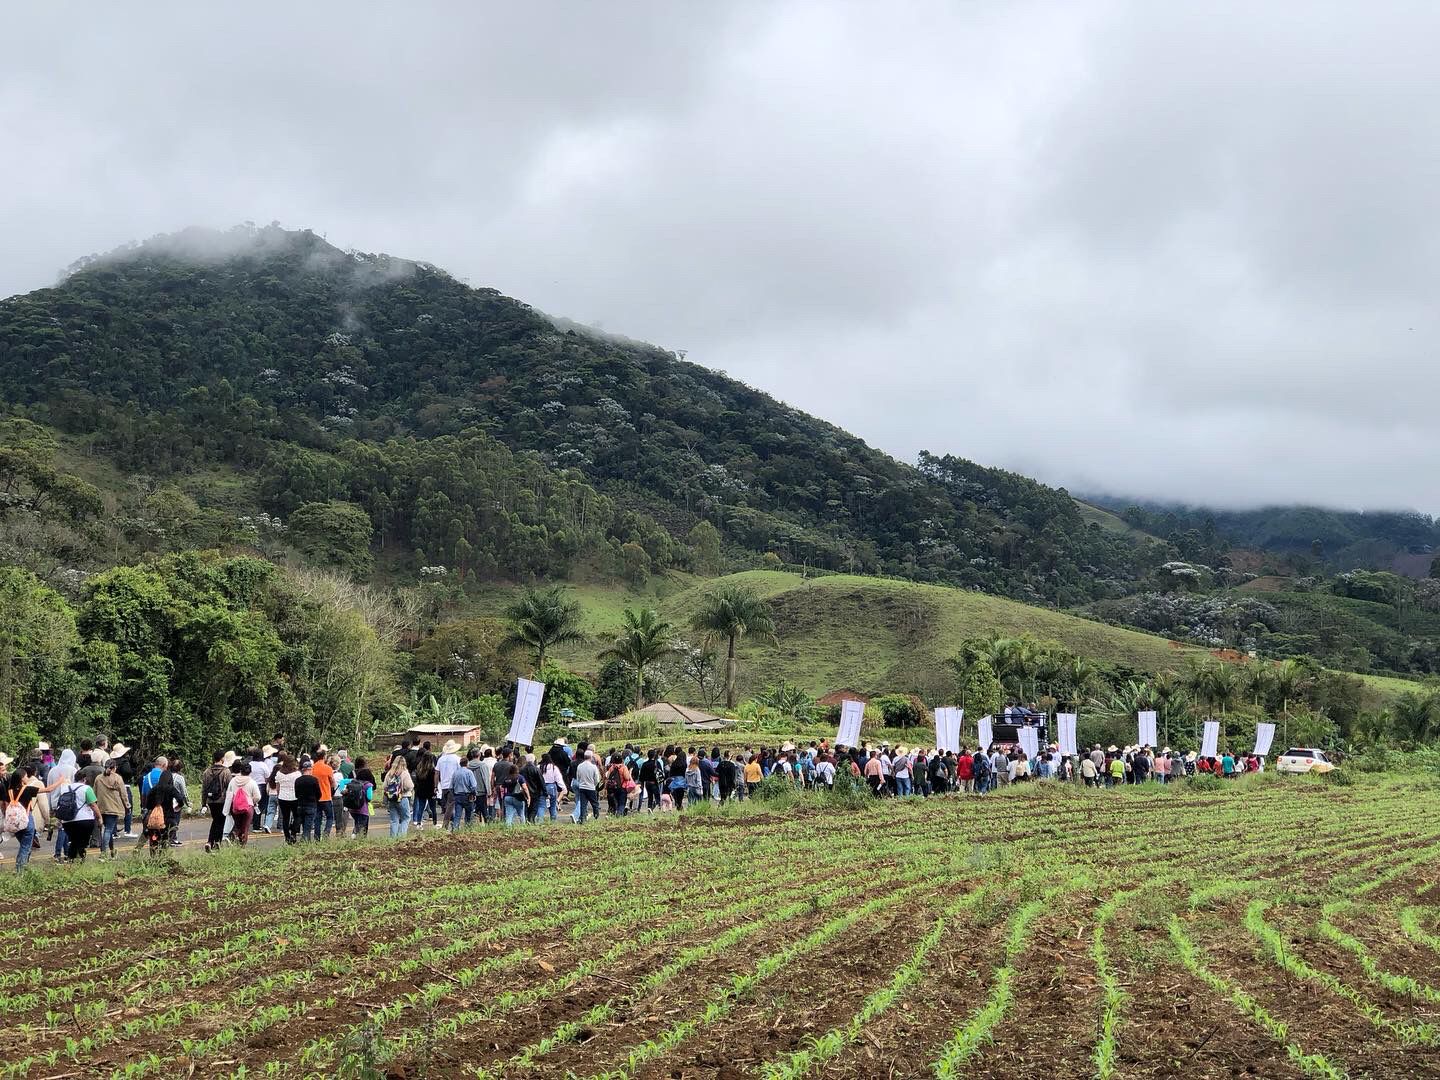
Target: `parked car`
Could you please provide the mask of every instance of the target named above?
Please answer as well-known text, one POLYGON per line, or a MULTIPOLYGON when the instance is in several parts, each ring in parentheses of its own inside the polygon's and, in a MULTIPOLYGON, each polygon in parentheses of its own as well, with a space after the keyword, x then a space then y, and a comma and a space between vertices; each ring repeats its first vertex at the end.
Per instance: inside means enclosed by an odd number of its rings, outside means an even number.
POLYGON ((1335 764, 1331 762, 1324 751, 1316 748, 1291 748, 1276 760, 1276 770, 1280 773, 1326 773, 1336 768, 1335 764))

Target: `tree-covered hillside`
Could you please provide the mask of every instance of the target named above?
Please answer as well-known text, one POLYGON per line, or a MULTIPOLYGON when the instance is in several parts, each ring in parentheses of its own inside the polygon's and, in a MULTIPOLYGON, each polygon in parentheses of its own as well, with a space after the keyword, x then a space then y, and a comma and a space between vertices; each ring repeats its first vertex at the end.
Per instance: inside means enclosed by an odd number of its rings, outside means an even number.
POLYGON ((87 262, 56 287, 0 302, 0 400, 73 437, 126 472, 168 476, 224 464, 263 476, 264 510, 283 517, 306 505, 348 504, 364 508, 379 546, 409 551, 413 561, 500 574, 564 574, 575 559, 597 551, 622 570, 664 569, 713 547, 701 523, 710 523, 734 552, 773 553, 783 562, 950 582, 1031 600, 1069 604, 1125 592, 1165 553, 1085 521, 1065 492, 954 458, 924 456, 918 468, 897 462, 837 428, 662 349, 569 328, 493 290, 471 288, 430 265, 339 250, 310 233, 246 227, 224 234, 190 231, 87 262))

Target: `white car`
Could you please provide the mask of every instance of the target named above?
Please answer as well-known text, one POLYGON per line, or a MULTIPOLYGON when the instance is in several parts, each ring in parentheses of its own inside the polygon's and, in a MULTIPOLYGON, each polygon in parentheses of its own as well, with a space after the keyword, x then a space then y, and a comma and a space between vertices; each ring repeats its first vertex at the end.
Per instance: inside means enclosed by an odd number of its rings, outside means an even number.
POLYGON ((1326 773, 1336 768, 1323 750, 1312 748, 1291 748, 1276 760, 1276 770, 1280 773, 1302 774, 1307 773, 1326 773))

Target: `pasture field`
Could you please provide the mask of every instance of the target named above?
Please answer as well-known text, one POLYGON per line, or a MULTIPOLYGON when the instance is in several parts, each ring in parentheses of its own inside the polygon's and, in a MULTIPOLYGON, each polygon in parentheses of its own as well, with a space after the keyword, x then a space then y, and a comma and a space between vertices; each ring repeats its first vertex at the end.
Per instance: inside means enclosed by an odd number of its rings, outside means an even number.
POLYGON ((1440 790, 1432 779, 1364 778, 1349 786, 1262 776, 1217 790, 1092 791, 1037 784, 982 798, 959 796, 841 809, 802 799, 782 812, 746 807, 625 819, 324 845, 33 873, 0 887, 0 1077, 405 1077, 767 1077, 1315 1077, 1440 1076, 1440 790))

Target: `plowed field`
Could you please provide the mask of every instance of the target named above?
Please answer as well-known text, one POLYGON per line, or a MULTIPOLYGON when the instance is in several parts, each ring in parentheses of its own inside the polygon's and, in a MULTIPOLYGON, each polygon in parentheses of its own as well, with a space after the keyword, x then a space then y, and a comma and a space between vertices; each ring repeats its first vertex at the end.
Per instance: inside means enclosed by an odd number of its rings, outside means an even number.
POLYGON ((505 830, 197 857, 179 863, 49 872, 39 892, 0 894, 0 1075, 54 1079, 87 1076, 374 1077, 1042 1077, 1440 1077, 1440 788, 1420 780, 1392 779, 1339 787, 1306 781, 1247 784, 1219 792, 1088 792, 1037 785, 993 797, 882 802, 871 810, 687 815, 505 830))

